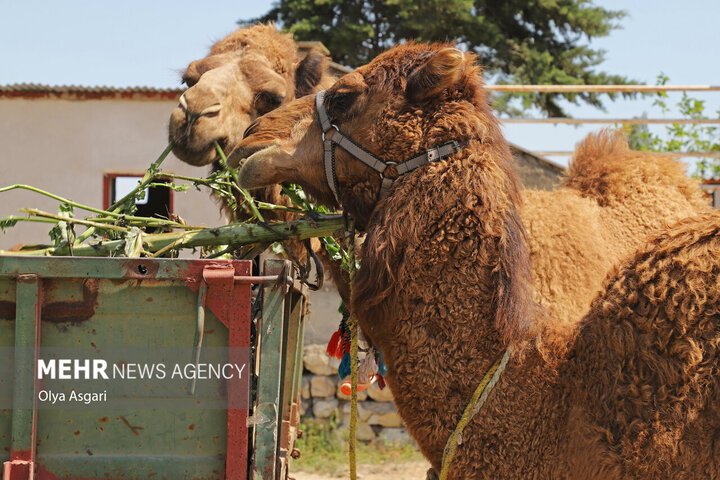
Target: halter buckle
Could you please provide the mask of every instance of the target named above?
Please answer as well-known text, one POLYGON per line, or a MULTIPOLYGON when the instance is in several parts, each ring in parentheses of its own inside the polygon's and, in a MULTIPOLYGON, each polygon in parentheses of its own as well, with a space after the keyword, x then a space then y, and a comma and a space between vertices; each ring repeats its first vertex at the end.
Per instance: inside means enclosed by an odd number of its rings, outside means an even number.
POLYGON ((439 159, 440 157, 439 147, 433 147, 435 148, 431 148, 426 151, 428 162, 433 162, 439 159))

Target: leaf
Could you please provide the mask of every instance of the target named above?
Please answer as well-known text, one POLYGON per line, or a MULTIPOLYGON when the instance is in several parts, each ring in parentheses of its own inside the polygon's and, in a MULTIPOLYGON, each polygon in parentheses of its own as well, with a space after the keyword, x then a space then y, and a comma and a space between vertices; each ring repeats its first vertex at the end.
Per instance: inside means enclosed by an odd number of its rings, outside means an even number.
POLYGON ((66 229, 67 223, 63 221, 59 221, 49 232, 49 236, 53 247, 57 247, 63 244, 66 240, 66 229))
POLYGON ((131 227, 129 231, 126 236, 124 253, 126 257, 132 258, 136 258, 140 257, 143 250, 143 231, 137 227, 131 227))
POLYGON ((332 237, 320 237, 320 241, 323 246, 328 253, 330 257, 333 261, 339 261, 342 259, 341 248, 338 242, 332 237))
MULTIPOLYGON (((69 224, 64 221, 60 221, 50 230, 49 235, 53 246, 56 247, 69 242, 68 234, 69 232, 69 224)), ((66 203, 61 203, 58 207, 58 216, 66 218, 73 218, 74 210, 73 206, 66 203)))
POLYGON ((58 215, 69 218, 73 218, 74 216, 74 208, 72 205, 65 203, 61 203, 58 208, 58 215))
POLYGON ((1 230, 4 234, 5 233, 7 229, 13 227, 17 224, 19 220, 18 218, 8 217, 3 217, 5 218, 0 218, 0 232, 1 230))

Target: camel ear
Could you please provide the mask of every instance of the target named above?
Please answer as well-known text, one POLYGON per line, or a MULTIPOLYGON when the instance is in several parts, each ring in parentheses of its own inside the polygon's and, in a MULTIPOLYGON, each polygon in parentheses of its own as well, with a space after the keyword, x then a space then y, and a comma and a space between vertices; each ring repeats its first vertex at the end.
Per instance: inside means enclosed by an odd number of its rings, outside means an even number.
POLYGON ((454 85, 463 77, 465 58, 463 52, 455 48, 445 48, 435 53, 426 63, 410 75, 407 86, 407 95, 411 101, 416 102, 427 100, 445 89, 454 85))
POLYGON ((206 72, 215 68, 223 64, 222 63, 215 54, 203 59, 192 61, 188 66, 183 75, 183 80, 190 79, 196 81, 206 72))
POLYGON ((295 85, 296 89, 295 96, 298 98, 313 93, 320 82, 327 67, 327 57, 319 51, 315 49, 310 49, 305 57, 297 66, 295 76, 295 85))

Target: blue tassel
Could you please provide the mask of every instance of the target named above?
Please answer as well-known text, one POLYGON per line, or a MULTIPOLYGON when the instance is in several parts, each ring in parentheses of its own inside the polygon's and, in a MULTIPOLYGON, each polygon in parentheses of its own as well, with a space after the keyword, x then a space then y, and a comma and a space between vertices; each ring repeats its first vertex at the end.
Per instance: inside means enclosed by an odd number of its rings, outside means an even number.
POLYGON ((387 376, 387 369, 384 362, 383 355, 382 351, 379 350, 378 361, 378 373, 384 377, 387 376))
POLYGON ((341 362, 338 368, 338 375, 341 380, 345 378, 351 374, 351 358, 349 353, 345 353, 342 358, 341 362))

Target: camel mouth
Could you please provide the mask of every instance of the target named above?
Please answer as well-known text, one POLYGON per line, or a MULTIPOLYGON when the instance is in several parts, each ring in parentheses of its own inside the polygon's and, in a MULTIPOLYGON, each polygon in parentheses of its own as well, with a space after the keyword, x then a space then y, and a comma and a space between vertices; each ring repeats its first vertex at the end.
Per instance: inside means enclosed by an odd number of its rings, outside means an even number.
POLYGON ((246 146, 237 146, 228 156, 228 167, 233 169, 242 167, 245 162, 251 158, 254 154, 275 146, 278 143, 274 141, 268 141, 246 146))
POLYGON ((210 140, 201 147, 191 146, 181 139, 176 139, 171 137, 170 139, 173 143, 173 154, 183 162, 193 166, 205 166, 213 163, 220 159, 219 155, 215 146, 216 142, 225 153, 227 150, 228 139, 224 138, 219 138, 210 140))
MULTIPOLYGON (((240 187, 250 190, 261 188, 276 184, 286 180, 283 176, 283 168, 277 168, 291 157, 276 143, 272 142, 263 146, 252 147, 254 152, 242 161, 238 173, 238 182, 240 187)), ((249 149, 243 149, 243 155, 251 150, 249 149)), ((234 158, 240 158, 239 154, 234 158)), ((237 151, 235 149, 233 156, 237 151)))

